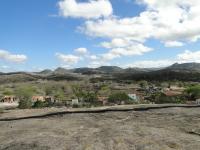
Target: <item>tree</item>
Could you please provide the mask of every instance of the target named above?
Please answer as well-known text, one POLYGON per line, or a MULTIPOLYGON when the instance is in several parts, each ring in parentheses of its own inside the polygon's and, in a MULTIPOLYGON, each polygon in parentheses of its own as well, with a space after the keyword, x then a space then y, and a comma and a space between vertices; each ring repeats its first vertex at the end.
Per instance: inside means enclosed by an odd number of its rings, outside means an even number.
POLYGON ((19 102, 19 108, 23 109, 30 108, 32 107, 32 103, 31 98, 36 91, 36 89, 32 87, 24 86, 22 87, 18 87, 20 88, 16 89, 15 93, 17 97, 18 96, 20 101, 19 102))
POLYGON ((122 92, 116 92, 118 93, 114 93, 109 96, 108 101, 112 103, 122 104, 120 103, 124 101, 126 103, 130 103, 131 102, 129 97, 126 93, 122 92))
POLYGON ((96 102, 97 100, 97 94, 94 92, 88 91, 90 92, 85 93, 83 97, 84 101, 87 102, 91 103, 91 104, 96 102))
POLYGON ((40 108, 49 106, 47 102, 37 101, 36 101, 33 106, 33 108, 40 108))
POLYGON ((148 84, 148 82, 144 80, 142 81, 140 81, 139 84, 141 88, 146 88, 148 84))
POLYGON ((57 90, 54 96, 56 100, 61 101, 65 100, 65 95, 63 91, 62 90, 58 90, 58 92, 57 90))
POLYGON ((20 99, 19 104, 18 108, 19 107, 21 109, 28 109, 32 107, 32 103, 31 99, 20 99))
POLYGON ((53 95, 53 91, 54 91, 53 87, 49 86, 46 86, 44 90, 45 91, 45 95, 49 95, 47 96, 53 95))
POLYGON ((82 100, 82 99, 84 95, 84 93, 82 89, 79 85, 73 85, 72 88, 72 90, 74 94, 78 99, 78 100, 82 100))
POLYGON ((5 89, 2 94, 4 95, 8 95, 7 96, 13 95, 13 91, 12 91, 9 89, 5 89))
POLYGON ((187 97, 191 100, 195 100, 199 98, 200 98, 200 85, 194 85, 196 86, 191 86, 186 89, 185 92, 187 97))

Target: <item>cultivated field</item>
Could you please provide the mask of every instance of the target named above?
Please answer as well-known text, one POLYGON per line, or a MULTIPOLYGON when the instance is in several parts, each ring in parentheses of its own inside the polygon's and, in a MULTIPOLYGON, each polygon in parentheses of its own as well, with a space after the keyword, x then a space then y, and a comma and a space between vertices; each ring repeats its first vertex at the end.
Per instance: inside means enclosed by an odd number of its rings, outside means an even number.
POLYGON ((48 149, 57 150, 131 150, 200 150, 200 107, 189 108, 175 107, 173 108, 152 109, 129 111, 113 111, 93 113, 55 113, 59 111, 64 112, 67 110, 63 109, 22 110, 14 110, 6 111, 2 114, 0 114, 0 149, 5 150, 25 150, 29 149, 38 150, 46 150, 48 149), (41 117, 26 118, 22 118, 18 120, 13 119, 17 117, 22 117, 31 116, 31 114, 34 116, 39 116, 41 117), (47 114, 50 113, 54 113, 56 114, 48 116, 43 114, 47 114))

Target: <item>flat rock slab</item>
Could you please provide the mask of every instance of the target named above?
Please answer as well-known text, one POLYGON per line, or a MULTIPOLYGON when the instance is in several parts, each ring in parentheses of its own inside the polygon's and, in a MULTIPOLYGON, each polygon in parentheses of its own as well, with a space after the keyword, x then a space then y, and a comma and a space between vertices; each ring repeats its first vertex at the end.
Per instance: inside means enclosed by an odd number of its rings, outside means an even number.
POLYGON ((73 113, 101 113, 115 111, 145 111, 155 109, 174 108, 194 108, 199 107, 200 109, 200 105, 195 105, 175 104, 141 104, 139 105, 126 105, 106 106, 102 107, 86 108, 69 108, 65 107, 59 108, 54 107, 50 108, 34 109, 18 109, 4 110, 3 113, 0 113, 0 121, 19 120, 24 119, 43 118, 51 116, 68 114, 73 113))
MULTIPOLYGON (((148 109, 144 111, 122 111, 107 111, 103 113, 89 113, 85 112, 73 113, 68 113, 49 116, 41 118, 32 118, 8 121, 0 121, 0 149, 3 150, 50 150, 118 150, 175 150, 173 149, 182 150, 200 150, 200 107, 166 107, 161 109, 148 109)), ((26 112, 26 115, 22 115, 23 116, 38 115, 42 115, 45 113, 52 113, 64 111, 75 111, 74 109, 66 110, 66 108, 53 108, 50 110, 10 110, 1 115, 1 118, 18 117, 12 115, 26 112)), ((142 106, 121 106, 116 108, 119 109, 137 108, 142 106)), ((109 108, 100 108, 104 110, 109 108)), ((108 109, 116 109, 114 107, 108 109)), ((79 110, 86 111, 81 109, 79 110)))

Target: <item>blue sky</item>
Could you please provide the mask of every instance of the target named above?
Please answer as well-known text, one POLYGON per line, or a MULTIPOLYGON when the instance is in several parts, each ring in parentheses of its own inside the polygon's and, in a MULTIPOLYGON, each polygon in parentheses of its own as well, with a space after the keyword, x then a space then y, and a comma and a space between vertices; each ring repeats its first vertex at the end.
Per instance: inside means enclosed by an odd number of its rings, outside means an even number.
POLYGON ((181 63, 186 62, 200 62, 200 44, 199 40, 200 34, 200 28, 198 25, 200 22, 200 3, 193 0, 175 0, 171 3, 164 0, 70 0, 0 0, 0 72, 17 71, 36 71, 48 68, 53 69, 57 67, 73 68, 76 67, 97 67, 103 65, 116 65, 122 67, 163 67, 177 62, 181 63))

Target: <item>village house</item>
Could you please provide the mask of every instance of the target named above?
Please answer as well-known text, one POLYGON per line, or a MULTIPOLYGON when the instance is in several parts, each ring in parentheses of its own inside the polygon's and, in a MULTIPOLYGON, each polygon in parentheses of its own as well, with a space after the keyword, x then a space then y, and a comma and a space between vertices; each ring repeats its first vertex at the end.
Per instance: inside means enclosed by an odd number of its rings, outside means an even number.
POLYGON ((32 98, 32 102, 38 102, 36 101, 47 102, 54 102, 54 98, 51 96, 33 96, 32 98))
POLYGON ((166 96, 171 97, 175 96, 179 96, 183 93, 180 91, 174 91, 170 90, 172 91, 168 90, 170 91, 163 91, 162 93, 166 96))
POLYGON ((47 102, 51 102, 52 103, 56 102, 53 96, 45 96, 45 101, 47 102))
POLYGON ((103 96, 99 96, 98 99, 99 102, 103 104, 101 105, 106 105, 108 102, 108 97, 103 96))
POLYGON ((44 96, 33 96, 32 98, 32 102, 36 102, 39 101, 44 102, 45 100, 44 96))
POLYGON ((66 103, 68 106, 77 105, 79 104, 79 100, 74 98, 75 99, 72 99, 66 100, 66 103))
POLYGON ((77 99, 72 99, 72 105, 78 105, 79 104, 79 100, 77 99))
POLYGON ((128 94, 129 98, 135 102, 138 102, 140 98, 136 95, 138 94, 128 94))
POLYGON ((4 96, 1 100, 1 102, 6 103, 11 103, 18 102, 18 98, 15 96, 4 96))
POLYGON ((197 105, 200 105, 200 99, 197 99, 196 102, 197 105))
POLYGON ((184 87, 172 86, 171 85, 169 89, 173 91, 177 91, 182 92, 186 89, 184 87))

